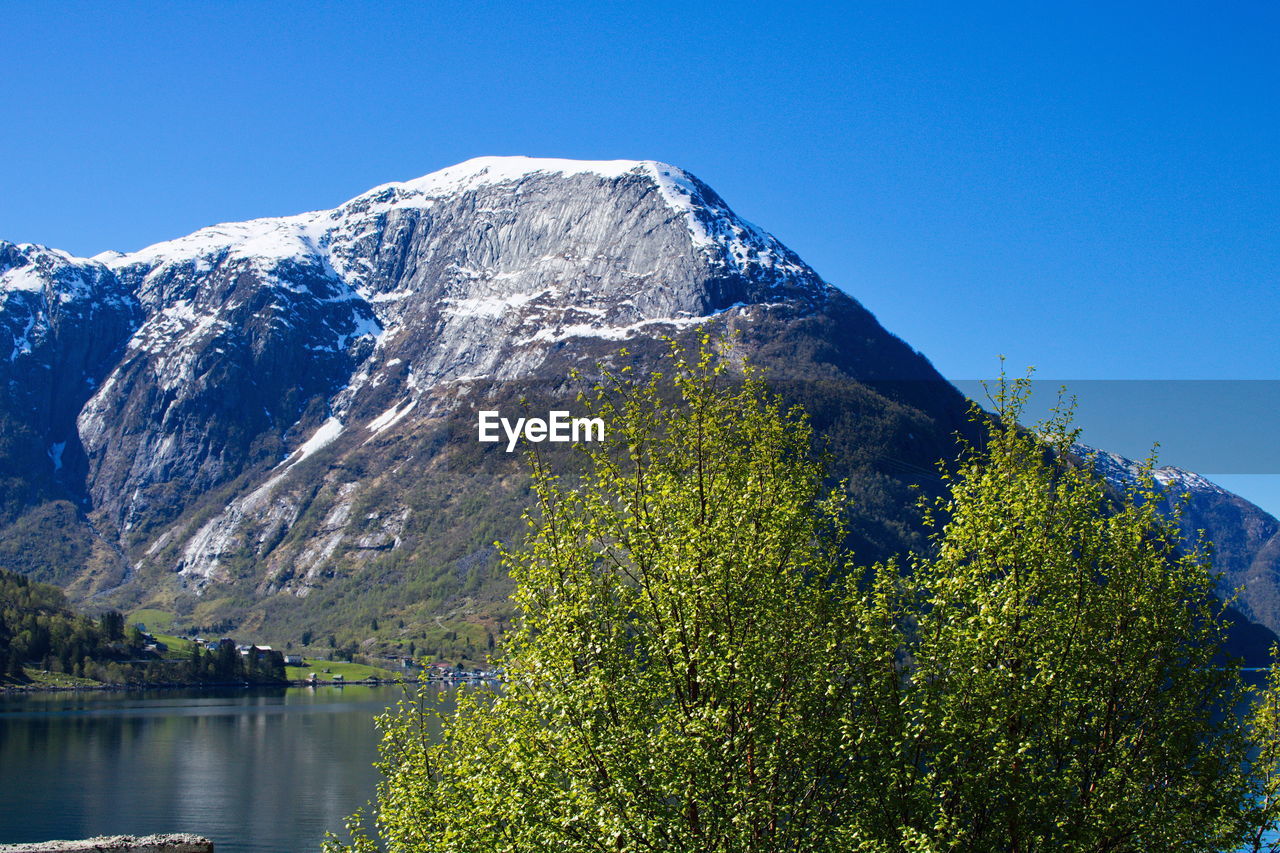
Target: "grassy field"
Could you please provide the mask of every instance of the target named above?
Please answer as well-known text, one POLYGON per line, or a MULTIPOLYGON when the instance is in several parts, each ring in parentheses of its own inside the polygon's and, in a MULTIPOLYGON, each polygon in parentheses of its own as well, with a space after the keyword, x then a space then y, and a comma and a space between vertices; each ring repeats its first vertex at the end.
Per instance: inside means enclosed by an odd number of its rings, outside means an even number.
POLYGON ((172 613, 154 608, 138 609, 128 614, 126 620, 128 624, 143 623, 146 627, 147 631, 154 634, 160 631, 167 631, 172 624, 174 617, 172 613))
POLYGON ((168 647, 168 651, 161 656, 170 659, 186 659, 190 657, 192 648, 195 644, 190 640, 181 637, 155 632, 151 632, 155 639, 168 647))
POLYGON ((385 669, 360 664, 337 661, 304 661, 304 666, 286 666, 286 677, 291 680, 305 680, 313 671, 319 680, 332 680, 334 675, 341 674, 346 681, 356 681, 374 678, 390 680, 400 678, 404 676, 385 669), (324 669, 330 670, 327 674, 324 669))
POLYGON ((101 687, 102 683, 94 680, 61 673, 50 672, 46 673, 35 667, 24 667, 25 672, 30 681, 30 685, 23 685, 28 689, 38 689, 42 687, 54 687, 58 688, 79 687, 88 688, 101 687))

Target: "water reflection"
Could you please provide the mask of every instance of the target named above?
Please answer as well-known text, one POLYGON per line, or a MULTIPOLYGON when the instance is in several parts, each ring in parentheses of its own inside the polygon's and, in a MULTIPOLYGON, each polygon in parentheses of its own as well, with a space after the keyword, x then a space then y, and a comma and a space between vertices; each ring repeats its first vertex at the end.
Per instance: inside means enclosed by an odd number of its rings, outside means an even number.
POLYGON ((245 690, 157 691, 123 693, 68 693, 0 697, 0 843, 119 834, 185 831, 211 836, 220 853, 284 853, 316 850, 325 830, 340 831, 344 817, 371 798, 378 777, 372 766, 379 738, 371 719, 404 695, 401 687, 354 685, 245 690))
MULTIPOLYGON (((372 765, 379 739, 372 718, 405 695, 401 687, 354 685, 244 690, 166 691, 0 696, 0 843, 124 834, 195 832, 212 838, 219 853, 300 853, 317 850, 325 831, 341 831, 344 818, 372 797, 378 776, 372 765)), ((452 689, 441 688, 445 710, 452 708, 452 689)), ((1245 678, 1256 686, 1263 681, 1263 673, 1251 671, 1245 678)))

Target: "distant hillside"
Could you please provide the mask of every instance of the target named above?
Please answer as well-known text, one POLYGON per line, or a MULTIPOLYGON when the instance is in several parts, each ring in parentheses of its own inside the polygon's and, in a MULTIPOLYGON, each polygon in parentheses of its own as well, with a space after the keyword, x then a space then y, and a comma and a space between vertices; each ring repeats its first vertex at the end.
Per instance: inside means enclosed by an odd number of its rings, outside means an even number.
MULTIPOLYGON (((1202 534, 1212 545, 1212 557, 1215 569, 1223 574, 1219 589, 1224 596, 1236 596, 1236 606, 1243 618, 1258 623, 1274 632, 1280 632, 1280 521, 1255 505, 1195 473, 1171 466, 1161 466, 1152 471, 1156 484, 1164 496, 1164 509, 1171 513, 1175 505, 1180 507, 1179 524, 1188 541, 1194 541, 1202 534)), ((1091 458, 1099 474, 1120 487, 1128 486, 1139 474, 1140 464, 1121 455, 1080 445, 1077 449, 1081 458, 1091 458)))
POLYGON ((183 660, 167 660, 158 653, 156 644, 135 625, 127 626, 124 615, 110 610, 93 620, 71 609, 61 589, 0 568, 0 685, 65 684, 58 676, 72 677, 80 685, 96 682, 114 684, 274 681, 283 680, 283 658, 274 671, 268 666, 250 666, 229 642, 216 653, 203 655, 198 652, 183 660))
POLYGON ((123 675, 119 662, 143 654, 142 637, 136 630, 126 634, 124 617, 117 612, 107 612, 94 621, 70 609, 62 590, 0 568, 0 679, 11 684, 22 684, 30 680, 26 670, 28 666, 50 672, 83 677, 103 676, 111 665, 123 675))

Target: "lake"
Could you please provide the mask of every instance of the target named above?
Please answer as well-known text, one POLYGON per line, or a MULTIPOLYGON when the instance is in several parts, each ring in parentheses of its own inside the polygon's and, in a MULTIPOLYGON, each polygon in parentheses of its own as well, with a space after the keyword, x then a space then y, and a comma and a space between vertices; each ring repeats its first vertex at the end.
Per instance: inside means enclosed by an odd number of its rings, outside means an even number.
MULTIPOLYGON (((344 818, 373 797, 378 776, 373 767, 379 738, 372 719, 405 695, 398 685, 332 687, 16 694, 0 695, 0 843, 87 838, 95 835, 194 832, 213 839, 217 853, 306 853, 317 850, 326 831, 342 833, 344 818)), ((441 687, 446 709, 451 708, 451 690, 441 687)))
POLYGON ((394 685, 286 688, 60 693, 0 696, 0 843, 84 838, 97 835, 193 832, 213 839, 217 853, 290 853, 317 850, 326 831, 342 832, 344 818, 373 797, 378 775, 373 767, 379 738, 372 718, 404 696, 403 689, 394 685))

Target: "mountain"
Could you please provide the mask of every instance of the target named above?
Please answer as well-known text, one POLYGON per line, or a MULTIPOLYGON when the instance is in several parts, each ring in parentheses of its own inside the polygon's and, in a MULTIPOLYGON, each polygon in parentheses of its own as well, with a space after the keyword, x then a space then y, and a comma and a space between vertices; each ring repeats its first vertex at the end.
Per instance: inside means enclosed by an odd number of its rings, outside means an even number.
MULTIPOLYGON (((1153 468, 1151 476, 1163 497, 1163 510, 1171 514, 1177 509, 1177 521, 1186 541, 1194 541, 1202 534, 1212 544, 1211 553, 1215 570, 1223 574, 1219 586, 1224 595, 1235 596, 1234 607, 1247 619, 1280 633, 1280 521, 1253 504, 1195 473, 1171 466, 1153 468)), ((1122 488, 1135 483, 1142 473, 1142 464, 1118 454, 1080 445, 1076 449, 1080 457, 1092 460, 1095 470, 1107 480, 1122 488)))
POLYGON ((0 366, 0 564, 64 586, 83 605, 166 609, 187 624, 251 633, 274 642, 462 656, 482 653, 511 617, 492 542, 518 540, 528 485, 519 455, 475 440, 478 409, 573 408, 572 368, 593 377, 597 364, 650 366, 665 348, 662 337, 726 331, 790 398, 807 406, 856 502, 852 545, 867 560, 920 544, 911 483, 937 490, 934 462, 955 453, 955 434, 967 432, 966 401, 916 352, 769 234, 738 217, 712 189, 679 168, 655 162, 479 158, 411 181, 382 185, 331 210, 215 226, 137 251, 81 259, 38 246, 0 243, 0 334, 10 336, 11 354, 0 366))
POLYGON ((143 318, 136 299, 110 269, 101 264, 41 247, 0 242, 0 531, 0 564, 36 574, 42 580, 73 585, 83 576, 120 562, 109 542, 94 535, 83 514, 82 487, 88 472, 75 419, 118 363, 130 335, 143 318))

